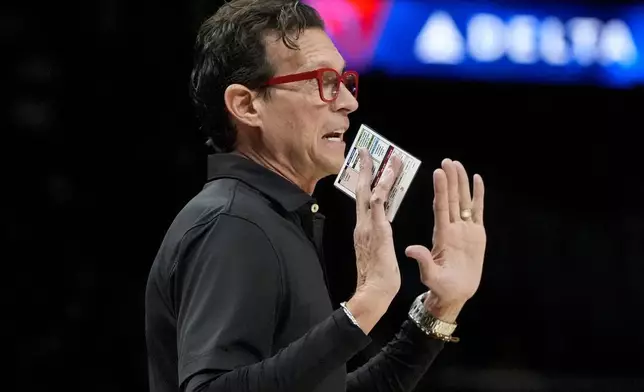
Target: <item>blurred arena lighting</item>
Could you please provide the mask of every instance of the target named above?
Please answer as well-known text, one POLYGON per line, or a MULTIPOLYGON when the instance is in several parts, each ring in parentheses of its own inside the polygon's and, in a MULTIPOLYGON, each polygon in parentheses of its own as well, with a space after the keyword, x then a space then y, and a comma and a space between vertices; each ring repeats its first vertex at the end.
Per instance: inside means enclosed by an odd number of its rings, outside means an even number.
POLYGON ((380 71, 393 76, 420 76, 509 82, 590 84, 611 87, 630 87, 644 84, 644 7, 614 5, 608 8, 599 8, 560 4, 520 6, 515 4, 506 6, 495 3, 463 1, 365 0, 307 0, 324 18, 330 35, 351 66, 362 71, 380 71))

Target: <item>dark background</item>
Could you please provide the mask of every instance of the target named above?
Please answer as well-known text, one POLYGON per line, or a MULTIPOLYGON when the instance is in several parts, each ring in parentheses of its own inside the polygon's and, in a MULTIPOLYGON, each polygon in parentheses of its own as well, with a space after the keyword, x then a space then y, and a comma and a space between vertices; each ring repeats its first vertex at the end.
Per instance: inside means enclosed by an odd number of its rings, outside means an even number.
MULTIPOLYGON (((0 14, 7 91, 8 139, 2 145, 6 184, 4 210, 9 248, 3 260, 8 291, 4 316, 9 322, 9 361, 18 365, 11 371, 7 390, 42 390, 60 386, 67 391, 145 391, 147 387, 143 316, 143 296, 148 270, 167 227, 184 203, 201 189, 205 176, 205 148, 187 96, 192 47, 198 23, 217 8, 220 1, 159 3, 150 1, 96 0, 72 3, 26 1, 0 14)), ((644 96, 641 89, 615 91, 589 87, 471 83, 389 78, 369 73, 361 79, 361 108, 353 117, 349 141, 363 121, 424 161, 393 225, 404 284, 391 309, 373 333, 374 345, 349 365, 355 366, 395 334, 413 298, 423 291, 415 262, 403 256, 405 246, 416 243, 430 244, 432 225, 431 173, 444 157, 462 160, 471 173, 479 172, 486 182, 486 225, 489 238, 485 269, 480 290, 463 311, 457 333, 462 343, 447 346, 417 391, 461 390, 618 391, 644 390, 644 234, 641 123, 644 96)), ((349 297, 355 281, 352 235, 355 220, 353 202, 334 188, 330 178, 319 184, 316 193, 326 220, 327 255, 335 304, 349 297)))

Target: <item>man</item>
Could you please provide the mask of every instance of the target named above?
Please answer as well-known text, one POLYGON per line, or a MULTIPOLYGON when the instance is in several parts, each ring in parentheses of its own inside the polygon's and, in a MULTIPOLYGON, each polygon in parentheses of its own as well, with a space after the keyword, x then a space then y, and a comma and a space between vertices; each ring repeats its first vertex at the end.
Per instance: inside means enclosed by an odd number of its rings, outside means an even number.
POLYGON ((357 222, 354 234, 358 279, 354 295, 334 311, 328 295, 321 243, 323 217, 311 195, 319 179, 338 173, 344 161, 343 135, 349 124, 348 115, 357 109, 358 74, 344 71, 344 61, 323 29, 323 24, 315 10, 296 1, 270 0, 232 0, 202 25, 197 38, 196 61, 192 77, 193 94, 205 129, 220 152, 210 157, 208 184, 179 214, 169 229, 151 269, 146 294, 146 326, 151 390, 155 392, 184 391, 313 391, 317 392, 362 391, 411 391, 446 342, 451 341, 457 315, 479 286, 486 242, 483 224, 483 184, 479 175, 474 177, 474 198, 470 196, 468 176, 461 164, 446 159, 434 175, 435 201, 435 227, 432 252, 420 245, 410 246, 405 254, 419 262, 422 282, 432 290, 418 298, 396 338, 363 367, 347 375, 345 363, 369 343, 368 334, 387 309, 401 285, 391 230, 382 206, 402 165, 395 157, 377 185, 371 190, 371 158, 363 150, 356 205, 357 222))

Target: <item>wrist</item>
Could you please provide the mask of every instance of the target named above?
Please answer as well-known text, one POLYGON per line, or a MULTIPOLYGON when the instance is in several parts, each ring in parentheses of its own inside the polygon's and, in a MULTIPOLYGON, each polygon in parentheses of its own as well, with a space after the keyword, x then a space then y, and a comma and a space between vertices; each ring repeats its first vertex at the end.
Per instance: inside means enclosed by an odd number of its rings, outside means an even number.
POLYGON ((458 301, 443 301, 437 296, 430 291, 424 301, 424 307, 431 315, 440 320, 449 323, 455 323, 457 318, 461 311, 464 305, 464 302, 458 301))
POLYGON ((359 326, 365 334, 369 334, 388 309, 394 297, 380 289, 364 285, 357 289, 355 294, 345 305, 346 309, 350 312, 359 326))
POLYGON ((385 302, 391 302, 398 292, 400 288, 401 284, 400 280, 387 279, 381 278, 366 278, 362 283, 357 285, 356 293, 361 292, 369 293, 369 295, 377 298, 385 302))
MULTIPOLYGON (((457 326, 456 321, 450 322, 440 319, 429 312, 425 305, 425 301, 430 293, 429 291, 417 296, 411 306, 408 315, 410 320, 422 331, 427 335, 433 338, 448 342, 457 342, 461 339, 452 336, 457 326)), ((430 307, 434 310, 447 310, 452 311, 455 307, 443 307, 441 303, 440 309, 434 306, 430 307)), ((455 318, 456 316, 444 312, 440 313, 446 319, 455 318)))

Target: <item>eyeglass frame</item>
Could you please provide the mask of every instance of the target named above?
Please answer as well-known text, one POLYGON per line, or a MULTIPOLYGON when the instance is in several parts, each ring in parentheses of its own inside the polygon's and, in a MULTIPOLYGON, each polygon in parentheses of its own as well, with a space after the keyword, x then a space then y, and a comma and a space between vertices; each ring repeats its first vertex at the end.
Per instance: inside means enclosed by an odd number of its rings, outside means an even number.
POLYGON ((353 76, 355 80, 355 93, 350 92, 357 100, 359 83, 359 75, 357 71, 343 71, 342 74, 338 73, 335 69, 325 67, 310 71, 274 77, 264 84, 267 86, 273 86, 293 82, 310 80, 314 79, 317 80, 319 94, 322 101, 328 103, 334 102, 338 97, 341 89, 340 84, 343 84, 348 75, 353 76), (329 99, 325 99, 323 89, 324 80, 323 79, 324 72, 334 72, 337 76, 337 92, 333 98, 329 99))

